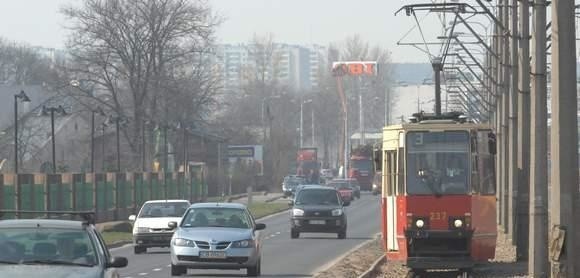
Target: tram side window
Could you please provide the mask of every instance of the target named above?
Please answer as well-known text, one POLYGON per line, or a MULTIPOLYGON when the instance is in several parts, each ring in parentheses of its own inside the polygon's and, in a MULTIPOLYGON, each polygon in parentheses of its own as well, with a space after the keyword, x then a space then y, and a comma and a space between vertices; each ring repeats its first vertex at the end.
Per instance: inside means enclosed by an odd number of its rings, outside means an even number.
POLYGON ((385 158, 387 167, 384 170, 387 176, 387 192, 388 196, 392 196, 396 195, 396 151, 386 151, 385 154, 385 158))
POLYGON ((403 148, 399 148, 399 150, 397 154, 398 162, 397 161, 398 166, 397 175, 397 179, 398 195, 404 195, 404 150, 403 148))
POLYGON ((481 188, 479 174, 480 169, 479 164, 478 145, 478 137, 476 131, 470 132, 471 142, 471 152, 470 156, 471 160, 471 185, 472 193, 476 194, 481 193, 481 188))
POLYGON ((486 195, 495 195, 496 191, 495 164, 495 157, 492 155, 490 153, 488 141, 488 135, 489 131, 478 131, 478 153, 477 157, 478 163, 478 170, 480 178, 480 188, 481 194, 486 195))

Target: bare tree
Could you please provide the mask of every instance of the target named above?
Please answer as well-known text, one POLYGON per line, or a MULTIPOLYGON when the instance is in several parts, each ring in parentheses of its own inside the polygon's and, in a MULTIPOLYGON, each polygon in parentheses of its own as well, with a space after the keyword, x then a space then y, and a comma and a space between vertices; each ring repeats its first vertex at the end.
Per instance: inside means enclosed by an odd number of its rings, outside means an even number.
POLYGON ((87 0, 79 7, 69 6, 62 9, 70 23, 69 27, 72 32, 67 45, 75 65, 68 69, 71 75, 95 84, 97 89, 92 93, 71 90, 79 100, 90 103, 98 102, 110 111, 129 119, 129 127, 123 131, 132 152, 138 152, 140 148, 143 123, 146 119, 166 124, 172 119, 187 116, 189 120, 202 120, 207 113, 218 89, 207 65, 215 30, 221 21, 204 0, 87 0), (182 113, 191 108, 195 109, 195 115, 182 113), (189 98, 188 102, 182 108, 183 98, 189 98))
POLYGON ((50 82, 56 78, 56 72, 52 66, 51 62, 48 58, 44 57, 28 45, 9 41, 4 39, 0 38, 0 83, 14 85, 40 85, 47 82, 50 82))

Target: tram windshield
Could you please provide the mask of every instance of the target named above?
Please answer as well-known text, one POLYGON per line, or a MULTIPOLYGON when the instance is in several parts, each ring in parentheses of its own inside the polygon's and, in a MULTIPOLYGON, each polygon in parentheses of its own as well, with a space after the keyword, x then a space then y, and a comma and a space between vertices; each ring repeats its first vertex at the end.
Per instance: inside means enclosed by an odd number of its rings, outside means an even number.
POLYGON ((469 191, 468 181, 469 173, 469 134, 465 131, 450 131, 438 132, 412 131, 407 133, 407 161, 406 174, 407 178, 406 189, 407 193, 411 195, 440 195, 467 194, 469 191))

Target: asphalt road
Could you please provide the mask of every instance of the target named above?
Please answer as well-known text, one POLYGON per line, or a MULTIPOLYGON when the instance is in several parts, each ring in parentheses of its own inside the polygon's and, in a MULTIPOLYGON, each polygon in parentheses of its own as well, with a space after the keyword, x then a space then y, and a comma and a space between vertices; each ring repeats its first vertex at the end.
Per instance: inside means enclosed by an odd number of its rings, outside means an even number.
MULTIPOLYGON (((319 234, 309 233, 301 234, 299 239, 290 239, 289 211, 268 217, 259 222, 267 225, 264 235, 262 259, 262 277, 309 277, 329 266, 339 258, 355 247, 370 239, 381 230, 377 215, 380 213, 379 202, 379 197, 373 196, 369 193, 362 193, 361 199, 354 201, 347 209, 348 223, 347 240, 338 240, 336 234, 319 234)), ((170 277, 170 261, 168 248, 155 248, 149 249, 147 254, 134 255, 131 245, 110 250, 114 256, 126 256, 130 262, 127 268, 120 269, 121 277, 129 278, 146 277, 170 277)), ((189 270, 185 277, 245 277, 246 269, 237 271, 227 270, 189 270)))

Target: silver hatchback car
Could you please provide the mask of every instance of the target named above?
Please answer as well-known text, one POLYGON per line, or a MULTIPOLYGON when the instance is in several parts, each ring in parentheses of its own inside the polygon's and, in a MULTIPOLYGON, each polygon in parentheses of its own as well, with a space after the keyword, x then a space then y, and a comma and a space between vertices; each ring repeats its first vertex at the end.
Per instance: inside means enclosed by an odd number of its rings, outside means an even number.
POLYGON ((266 228, 265 224, 256 223, 245 205, 233 203, 198 203, 190 206, 184 215, 180 223, 170 221, 168 226, 176 228, 171 241, 170 251, 171 255, 171 276, 178 276, 187 273, 187 269, 241 269, 246 268, 248 276, 259 276, 261 272, 261 254, 260 231, 266 228))

